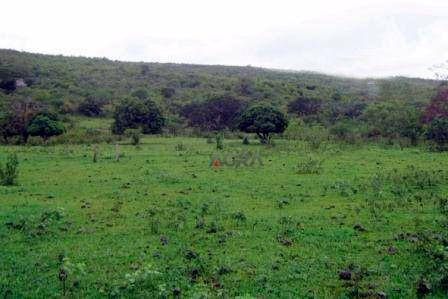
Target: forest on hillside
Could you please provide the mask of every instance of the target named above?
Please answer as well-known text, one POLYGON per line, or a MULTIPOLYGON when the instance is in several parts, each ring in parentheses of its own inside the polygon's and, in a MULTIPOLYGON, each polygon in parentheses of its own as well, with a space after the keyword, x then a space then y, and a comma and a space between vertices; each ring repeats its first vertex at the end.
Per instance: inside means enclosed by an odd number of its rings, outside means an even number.
MULTIPOLYGON (((124 112, 132 107, 147 115, 152 108, 156 109, 157 127, 143 126, 143 133, 166 133, 179 134, 193 131, 208 132, 241 130, 241 116, 244 111, 255 106, 272 106, 290 120, 289 135, 297 136, 294 127, 308 128, 321 127, 330 136, 352 142, 361 138, 382 138, 406 141, 413 144, 426 137, 426 125, 437 116, 443 116, 445 112, 443 105, 446 95, 441 81, 399 77, 376 79, 357 79, 307 72, 280 71, 253 67, 219 66, 114 61, 104 58, 67 57, 27 53, 10 50, 0 50, 0 98, 3 126, 2 134, 4 141, 15 136, 22 136, 18 139, 26 142, 31 134, 45 138, 62 134, 65 130, 59 120, 74 128, 71 116, 82 115, 88 117, 115 118, 115 127, 111 127, 113 133, 123 134, 126 129, 138 129, 145 116, 129 115, 124 112), (42 124, 31 130, 26 129, 41 111, 38 121, 42 124), (116 121, 118 117, 122 118, 121 124, 116 121)), ((80 142, 71 137, 66 136, 63 142, 80 142)), ((280 130, 274 129, 271 133, 283 133, 288 125, 280 130)), ((246 132, 262 135, 249 128, 246 132)))

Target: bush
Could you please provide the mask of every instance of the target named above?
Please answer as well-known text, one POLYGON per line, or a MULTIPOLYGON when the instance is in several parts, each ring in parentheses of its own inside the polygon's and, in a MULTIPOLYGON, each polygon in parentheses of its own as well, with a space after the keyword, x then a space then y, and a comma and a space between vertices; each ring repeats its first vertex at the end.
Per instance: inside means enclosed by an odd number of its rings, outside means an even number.
POLYGON ((186 146, 182 143, 178 143, 175 147, 175 150, 178 151, 184 151, 186 150, 186 146))
POLYGON ((19 164, 18 159, 16 154, 13 154, 9 155, 5 164, 0 164, 0 184, 4 186, 10 186, 16 184, 17 179, 18 175, 18 166, 19 164))
POLYGON ((431 121, 427 128, 426 135, 427 139, 432 141, 436 143, 437 147, 437 150, 441 151, 446 150, 446 145, 448 142, 448 118, 435 118, 435 119, 431 121))
POLYGON ((401 137, 410 139, 412 144, 416 145, 419 138, 423 131, 419 118, 421 112, 418 108, 409 105, 405 105, 402 103, 393 102, 389 103, 377 103, 369 105, 364 112, 362 117, 369 126, 371 132, 369 135, 374 137, 381 136, 391 139, 395 139, 401 137))
POLYGON ((321 173, 322 169, 322 165, 323 161, 315 158, 311 156, 309 156, 304 160, 299 162, 297 168, 297 173, 300 174, 317 174, 321 173))
POLYGON ((46 142, 42 137, 38 136, 33 136, 27 139, 27 145, 34 146, 41 146, 46 145, 46 142))
POLYGON ((358 136, 354 130, 356 128, 356 124, 351 124, 347 122, 341 121, 340 121, 336 123, 329 129, 329 133, 336 137, 337 139, 353 144, 356 142, 358 136))
POLYGON ((140 143, 141 131, 142 130, 136 129, 127 129, 125 133, 127 136, 131 138, 131 144, 134 145, 138 145, 140 143))
POLYGON ((104 101, 100 99, 98 99, 94 97, 88 96, 83 102, 79 104, 78 111, 82 114, 86 116, 92 117, 101 115, 103 112, 104 101))
POLYGON ((296 114, 301 117, 317 114, 319 111, 321 107, 322 103, 320 100, 300 95, 297 99, 289 103, 288 104, 288 112, 296 114))
POLYGON ((237 119, 244 106, 244 103, 234 97, 227 95, 222 96, 214 96, 203 102, 196 102, 183 106, 180 112, 182 116, 186 118, 190 126, 199 128, 203 130, 213 131, 236 128, 237 123, 237 119))
POLYGON ((119 135, 123 134, 126 129, 141 129, 144 134, 154 134, 161 133, 163 127, 165 123, 165 119, 154 101, 148 99, 142 100, 135 98, 127 98, 117 106, 114 115, 114 122, 112 126, 112 132, 119 135))
POLYGON ((27 127, 27 131, 30 136, 40 136, 46 141, 49 137, 63 134, 65 132, 65 128, 63 124, 59 120, 58 115, 45 111, 44 111, 37 114, 30 122, 27 127))
POLYGON ((222 150, 224 148, 223 141, 223 135, 221 134, 217 134, 215 138, 216 142, 216 149, 218 150, 222 150))

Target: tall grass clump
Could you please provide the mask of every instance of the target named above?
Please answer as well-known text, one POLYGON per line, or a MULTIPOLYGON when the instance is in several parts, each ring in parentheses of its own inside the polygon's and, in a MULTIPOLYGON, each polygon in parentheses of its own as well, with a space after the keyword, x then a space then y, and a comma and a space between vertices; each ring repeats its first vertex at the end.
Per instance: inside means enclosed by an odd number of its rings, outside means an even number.
POLYGON ((19 164, 18 159, 16 154, 12 154, 7 157, 5 164, 0 164, 0 185, 7 186, 15 185, 17 183, 18 173, 18 166, 19 164))
POLYGON ((322 172, 323 166, 322 168, 323 161, 312 156, 309 156, 304 159, 298 163, 297 168, 297 173, 300 174, 319 174, 322 172))

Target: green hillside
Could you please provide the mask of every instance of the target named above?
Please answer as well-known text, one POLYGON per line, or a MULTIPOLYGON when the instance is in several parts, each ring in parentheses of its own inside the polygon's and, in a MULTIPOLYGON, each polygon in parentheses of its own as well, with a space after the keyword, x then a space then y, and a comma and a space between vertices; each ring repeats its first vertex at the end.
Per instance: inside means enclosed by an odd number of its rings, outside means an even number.
POLYGON ((384 101, 395 100, 414 102, 428 102, 438 81, 398 77, 385 79, 357 79, 333 76, 309 72, 282 71, 251 67, 193 65, 187 64, 143 63, 114 61, 104 58, 92 58, 55 56, 27 53, 10 50, 0 50, 0 99, 12 93, 7 83, 18 78, 23 78, 28 86, 13 93, 29 95, 38 100, 50 102, 56 105, 67 103, 78 103, 89 95, 103 98, 113 103, 136 89, 144 88, 150 91, 152 98, 161 104, 167 110, 175 114, 178 104, 201 100, 214 93, 230 93, 243 99, 254 101, 265 101, 281 107, 301 94, 326 100, 337 94, 343 98, 369 101, 376 100, 384 101))

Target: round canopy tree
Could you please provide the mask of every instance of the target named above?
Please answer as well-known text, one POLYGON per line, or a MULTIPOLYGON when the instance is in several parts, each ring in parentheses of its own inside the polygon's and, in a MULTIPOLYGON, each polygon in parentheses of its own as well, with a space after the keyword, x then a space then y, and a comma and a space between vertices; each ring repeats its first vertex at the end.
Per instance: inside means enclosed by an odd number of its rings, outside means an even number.
POLYGON ((122 101, 116 108, 114 115, 114 122, 112 126, 112 133, 122 135, 126 129, 141 129, 144 134, 155 134, 160 133, 165 121, 160 110, 152 100, 148 99, 141 100, 136 98, 130 97, 122 101))
POLYGON ((34 116, 30 122, 27 127, 27 131, 29 135, 34 136, 41 136, 44 140, 48 140, 49 137, 63 134, 65 132, 65 128, 63 124, 59 120, 56 114, 51 113, 47 111, 43 111, 34 116))
POLYGON ((241 120, 239 125, 239 129, 244 132, 249 133, 256 133, 259 137, 262 143, 270 143, 271 136, 269 135, 272 133, 281 133, 285 130, 288 125, 288 121, 285 115, 280 111, 270 106, 254 106, 244 112, 241 116, 241 120))

